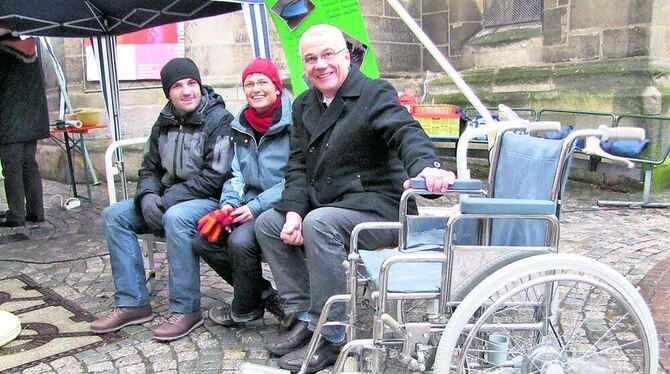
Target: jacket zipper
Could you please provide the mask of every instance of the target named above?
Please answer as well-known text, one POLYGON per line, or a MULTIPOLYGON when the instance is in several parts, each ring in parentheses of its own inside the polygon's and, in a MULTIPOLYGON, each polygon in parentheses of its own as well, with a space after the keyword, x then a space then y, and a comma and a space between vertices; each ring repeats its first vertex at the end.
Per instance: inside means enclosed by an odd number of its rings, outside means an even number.
POLYGON ((177 174, 177 160, 179 145, 179 139, 181 132, 182 127, 183 126, 179 125, 179 129, 177 135, 175 139, 175 144, 173 158, 173 171, 172 173, 176 178, 177 174))

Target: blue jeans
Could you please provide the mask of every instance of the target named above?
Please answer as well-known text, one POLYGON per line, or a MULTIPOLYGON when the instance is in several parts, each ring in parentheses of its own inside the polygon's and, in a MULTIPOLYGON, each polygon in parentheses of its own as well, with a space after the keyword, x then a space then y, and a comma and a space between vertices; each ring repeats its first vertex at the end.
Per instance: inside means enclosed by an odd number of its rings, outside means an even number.
MULTIPOLYGON (((363 222, 381 222, 389 220, 376 213, 332 207, 323 207, 310 211, 303 220, 303 229, 304 247, 286 245, 279 237, 282 228, 285 222, 285 214, 272 209, 265 212, 258 217, 255 228, 256 236, 266 260, 271 268, 278 290, 284 302, 285 313, 298 313, 298 319, 308 322, 310 330, 314 330, 323 307, 329 297, 333 295, 346 293, 346 280, 345 269, 342 264, 348 255, 351 232, 356 225, 363 222)), ((376 249, 397 244, 397 231, 376 230, 363 232, 359 238, 359 249, 376 249)), ((340 327, 323 327, 322 334, 325 339, 336 343, 344 340, 344 329, 340 327)), ((335 304, 327 318, 332 321, 346 321, 345 309, 342 304, 335 304)))
MULTIPOLYGON (((197 233, 196 223, 199 218, 218 207, 218 202, 212 199, 198 199, 177 204, 168 209, 163 216, 169 271, 169 307, 172 312, 189 313, 200 309, 200 282, 199 259, 191 249, 191 241, 197 233)), ((103 226, 109 250, 113 277, 116 290, 115 303, 117 307, 137 307, 149 304, 149 295, 146 285, 142 257, 137 235, 149 232, 141 213, 135 206, 133 200, 129 199, 113 204, 103 210, 103 226)))

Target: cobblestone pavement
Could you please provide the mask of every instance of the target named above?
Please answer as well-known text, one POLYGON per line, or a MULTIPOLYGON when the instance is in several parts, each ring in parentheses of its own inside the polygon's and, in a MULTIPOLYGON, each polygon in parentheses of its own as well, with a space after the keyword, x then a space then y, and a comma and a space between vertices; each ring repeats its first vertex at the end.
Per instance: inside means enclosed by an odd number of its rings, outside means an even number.
MULTIPOLYGON (((102 313, 113 306, 113 288, 109 258, 102 233, 100 212, 108 204, 104 185, 93 187, 94 202, 72 211, 65 211, 59 207, 59 199, 51 197, 58 194, 67 196, 68 185, 45 180, 45 202, 51 200, 53 207, 47 209, 46 222, 21 228, 0 230, 0 279, 24 273, 92 314, 102 313), (30 239, 18 241, 23 234, 30 239)), ((670 257, 667 252, 670 242, 669 229, 670 209, 638 209, 600 208, 595 205, 597 198, 618 199, 634 199, 639 197, 601 190, 585 184, 569 182, 567 200, 561 219, 561 251, 583 254, 608 264, 623 274, 634 284, 642 286, 644 295, 651 301, 661 341, 661 365, 666 369, 670 368, 670 257)), ((244 361, 276 367, 276 362, 263 347, 264 343, 276 335, 277 321, 267 313, 265 320, 252 322, 243 328, 224 328, 206 320, 204 325, 185 338, 171 343, 160 343, 151 339, 151 330, 167 312, 167 295, 165 253, 158 253, 156 258, 161 264, 158 271, 156 295, 152 296, 152 306, 159 317, 149 324, 124 328, 127 338, 52 361, 39 363, 23 372, 30 373, 118 372, 122 373, 165 372, 191 372, 234 373, 244 361)), ((203 263, 202 268, 202 306, 205 311, 221 300, 231 301, 231 288, 203 263)), ((660 199, 670 202, 670 191, 654 195, 660 199)), ((4 200, 0 208, 7 209, 4 200)))

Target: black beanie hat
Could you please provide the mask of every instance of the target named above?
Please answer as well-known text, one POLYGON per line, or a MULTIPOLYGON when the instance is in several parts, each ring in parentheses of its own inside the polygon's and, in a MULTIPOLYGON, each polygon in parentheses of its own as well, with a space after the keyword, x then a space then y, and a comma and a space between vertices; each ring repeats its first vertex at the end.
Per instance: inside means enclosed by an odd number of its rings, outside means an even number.
POLYGON ((167 98, 169 98, 169 91, 171 86, 176 82, 182 79, 191 78, 197 81, 200 86, 202 86, 199 70, 195 63, 190 58, 174 58, 164 65, 160 73, 163 90, 167 98))

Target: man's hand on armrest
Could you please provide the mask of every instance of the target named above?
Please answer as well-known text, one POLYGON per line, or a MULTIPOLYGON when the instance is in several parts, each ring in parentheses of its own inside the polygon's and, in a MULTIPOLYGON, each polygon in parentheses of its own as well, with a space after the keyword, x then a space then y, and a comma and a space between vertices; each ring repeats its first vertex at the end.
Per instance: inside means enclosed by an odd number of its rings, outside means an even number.
MULTIPOLYGON (((426 183, 426 189, 431 192, 445 192, 451 184, 453 184, 456 179, 454 172, 444 170, 439 168, 426 167, 416 176, 423 179, 424 179, 426 183)), ((409 179, 403 183, 405 189, 411 188, 410 187, 409 179)))

